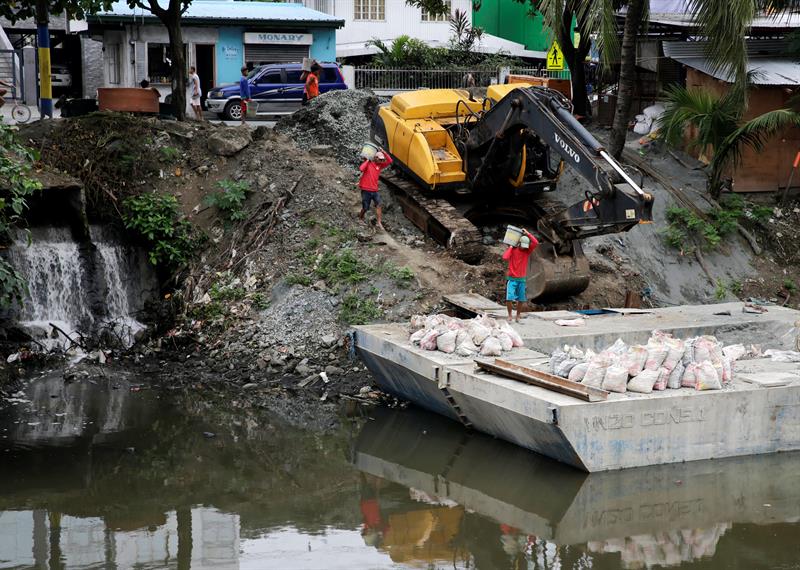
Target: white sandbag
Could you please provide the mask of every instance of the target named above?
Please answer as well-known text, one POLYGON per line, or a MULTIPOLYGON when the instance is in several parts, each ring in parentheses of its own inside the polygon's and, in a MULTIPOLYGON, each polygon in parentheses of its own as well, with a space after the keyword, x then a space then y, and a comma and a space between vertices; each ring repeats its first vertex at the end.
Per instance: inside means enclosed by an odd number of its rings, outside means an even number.
POLYGON ((410 322, 410 328, 415 331, 424 328, 427 316, 423 315, 412 315, 410 322))
POLYGON ((463 357, 470 357, 476 354, 480 349, 472 342, 471 338, 467 337, 467 338, 457 344, 456 354, 463 357))
POLYGON ((428 331, 424 328, 415 332, 410 336, 409 340, 411 344, 418 344, 427 333, 428 331))
POLYGON ((627 390, 628 376, 628 372, 625 367, 618 365, 614 365, 607 368, 602 384, 602 388, 605 390, 614 392, 623 393, 627 390))
POLYGON ((429 329, 426 333, 424 337, 420 341, 420 348, 431 351, 437 350, 437 337, 439 336, 439 332, 435 329, 429 329))
POLYGON ((629 348, 627 353, 623 357, 621 361, 622 365, 626 368, 630 376, 636 376, 643 370, 648 356, 648 350, 643 346, 637 345, 629 348))
POLYGON ((581 361, 588 361, 593 357, 595 353, 588 349, 585 351, 579 347, 575 346, 564 345, 563 349, 569 356, 571 358, 581 361))
POLYGON ((456 330, 450 330, 438 336, 436 340, 437 346, 437 350, 446 353, 451 353, 455 352, 456 346, 456 340, 458 334, 456 330))
POLYGON ((697 363, 691 362, 685 366, 684 373, 681 380, 681 386, 683 387, 696 388, 697 382, 697 363))
POLYGON ((602 353, 597 355, 590 361, 582 382, 583 384, 595 387, 600 388, 608 368, 613 363, 608 355, 602 353))
POLYGON ((694 345, 697 340, 697 336, 684 340, 684 345, 685 349, 684 354, 682 360, 684 367, 691 363, 695 362, 694 351, 694 345))
POLYGON ((472 334, 472 340, 474 344, 480 346, 490 334, 491 330, 480 323, 473 320, 469 325, 469 329, 472 334))
POLYGON ((554 374, 560 377, 564 378, 568 378, 571 370, 580 363, 577 359, 568 358, 560 363, 555 369, 554 374))
POLYGON ((733 365, 734 359, 729 357, 723 357, 723 363, 722 361, 723 369, 723 373, 721 379, 722 385, 726 385, 731 383, 733 379, 733 365))
POLYGON ((500 356, 502 353, 502 346, 499 340, 496 337, 488 336, 481 345, 480 354, 484 356, 500 356))
POLYGON ((667 369, 670 373, 680 361, 681 362, 685 349, 685 343, 679 339, 671 338, 665 340, 664 344, 669 349, 662 364, 662 366, 667 369))
POLYGON ((521 336, 519 334, 509 323, 503 322, 500 326, 500 330, 505 333, 508 334, 512 341, 514 347, 520 347, 525 346, 521 336))
POLYGON ((589 362, 583 362, 576 365, 569 371, 568 378, 570 381, 577 382, 582 382, 585 376, 587 370, 589 366, 589 362))
POLYGON ((666 357, 669 350, 665 343, 661 342, 649 342, 647 346, 648 355, 645 364, 645 370, 657 371, 660 368, 666 357))
POLYGON ((513 342, 510 336, 505 333, 500 331, 496 331, 493 335, 500 341, 503 352, 512 350, 513 346, 513 342))
POLYGON ((685 367, 682 361, 679 361, 670 373, 669 377, 667 381, 667 388, 672 389, 679 389, 681 386, 681 380, 685 371, 685 367))
POLYGON ((631 379, 627 386, 628 391, 642 393, 650 393, 653 391, 653 387, 660 374, 659 370, 655 370, 645 369, 635 377, 631 379))
POLYGON ((655 120, 659 118, 664 114, 665 110, 664 104, 656 103, 647 107, 642 110, 642 114, 650 119, 655 120))
POLYGON ((652 120, 647 117, 643 115, 636 115, 636 121, 634 125, 633 130, 636 134, 643 135, 649 134, 652 127, 652 120))
POLYGON ((658 376, 656 380, 653 385, 653 391, 662 391, 666 389, 668 381, 670 374, 670 370, 663 366, 658 369, 658 376))
POLYGON ((621 356, 628 352, 628 346, 622 339, 618 338, 614 343, 602 352, 606 352, 621 356))
POLYGON ((722 387, 718 373, 711 361, 707 360, 698 364, 696 373, 697 377, 696 390, 717 390, 722 388, 722 387))
POLYGON ((554 321, 555 325, 570 327, 578 327, 585 326, 585 320, 582 318, 576 318, 574 319, 558 319, 554 321))
POLYGON ((722 348, 723 357, 727 357, 733 361, 739 360, 741 358, 747 353, 747 350, 743 344, 736 344, 727 346, 722 348))
POLYGON ((564 351, 560 349, 556 349, 550 356, 549 365, 549 370, 551 374, 555 374, 558 367, 561 363, 569 359, 569 355, 564 351))

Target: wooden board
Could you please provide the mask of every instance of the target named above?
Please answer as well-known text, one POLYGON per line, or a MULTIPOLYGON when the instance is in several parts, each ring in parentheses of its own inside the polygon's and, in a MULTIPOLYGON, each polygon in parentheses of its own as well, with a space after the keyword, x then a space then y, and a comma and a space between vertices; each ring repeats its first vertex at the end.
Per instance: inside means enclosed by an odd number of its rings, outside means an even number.
POLYGON ((610 392, 575 382, 535 369, 518 365, 498 358, 493 362, 475 359, 475 362, 479 368, 499 375, 557 392, 589 402, 606 401, 610 392))
POLYGON ((448 303, 460 308, 477 314, 489 311, 503 311, 505 308, 487 298, 475 293, 457 293, 443 296, 443 299, 448 303))

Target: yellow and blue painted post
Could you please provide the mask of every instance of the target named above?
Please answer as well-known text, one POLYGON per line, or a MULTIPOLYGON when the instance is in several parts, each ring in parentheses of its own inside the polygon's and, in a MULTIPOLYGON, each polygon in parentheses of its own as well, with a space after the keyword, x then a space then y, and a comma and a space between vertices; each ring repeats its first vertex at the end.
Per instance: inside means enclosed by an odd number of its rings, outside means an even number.
POLYGON ((50 44, 49 29, 48 23, 37 23, 38 54, 39 60, 40 88, 40 106, 41 116, 52 118, 53 114, 51 72, 50 44))

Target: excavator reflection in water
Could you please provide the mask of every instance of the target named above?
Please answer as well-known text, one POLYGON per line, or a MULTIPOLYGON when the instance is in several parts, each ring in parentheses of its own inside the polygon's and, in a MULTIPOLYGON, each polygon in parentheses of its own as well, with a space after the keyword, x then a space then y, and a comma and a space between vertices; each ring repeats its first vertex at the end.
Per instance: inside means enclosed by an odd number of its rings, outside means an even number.
POLYGON ((371 129, 373 141, 389 151, 404 178, 389 175, 383 179, 393 188, 405 214, 425 232, 468 262, 478 262, 483 252, 481 234, 476 225, 508 221, 535 225, 543 244, 531 259, 527 288, 531 298, 577 294, 589 284, 589 266, 580 246, 580 240, 592 236, 628 231, 638 224, 652 221, 653 196, 645 192, 588 131, 571 115, 572 105, 564 95, 552 89, 519 83, 489 86, 485 100, 477 101, 466 91, 447 89, 422 90, 395 95, 389 103, 378 108, 371 129), (567 164, 592 185, 576 203, 568 206, 548 196, 557 192, 558 179, 567 164))

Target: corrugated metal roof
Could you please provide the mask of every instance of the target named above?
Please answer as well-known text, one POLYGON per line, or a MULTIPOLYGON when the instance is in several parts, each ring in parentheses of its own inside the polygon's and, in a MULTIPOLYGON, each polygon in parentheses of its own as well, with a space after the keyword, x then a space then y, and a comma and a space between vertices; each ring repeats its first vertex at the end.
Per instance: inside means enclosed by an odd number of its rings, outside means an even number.
MULTIPOLYGON (((328 24, 339 27, 344 24, 343 20, 316 10, 311 9, 297 3, 286 3, 222 0, 194 0, 183 15, 184 20, 198 19, 209 20, 233 20, 274 21, 328 24)), ((148 18, 153 16, 150 12, 139 8, 130 8, 125 1, 113 3, 111 10, 98 13, 89 19, 96 19, 101 20, 105 17, 127 17, 148 18)), ((164 5, 168 3, 164 0, 160 0, 159 4, 164 5)))
MULTIPOLYGON (((784 29, 800 27, 800 14, 794 13, 780 13, 773 16, 760 16, 755 18, 751 24, 751 29, 784 29)), ((678 12, 674 13, 667 12, 663 13, 651 12, 649 22, 659 24, 692 28, 696 26, 691 12, 687 11, 683 13, 678 12)))
MULTIPOLYGON (((786 42, 779 40, 756 40, 747 42, 748 58, 748 71, 752 73, 752 83, 758 85, 778 85, 793 86, 800 85, 800 65, 793 60, 780 55, 786 53, 786 42)), ((663 48, 665 56, 723 81, 732 82, 732 76, 725 70, 714 69, 705 55, 706 42, 663 42, 663 48)))

